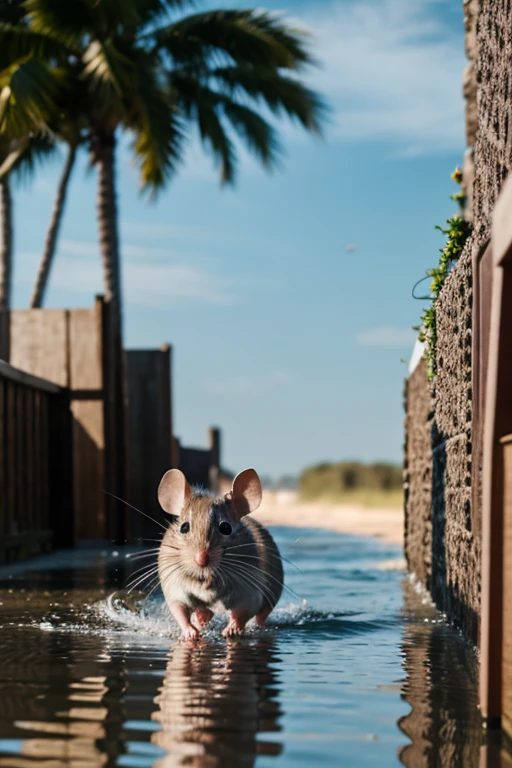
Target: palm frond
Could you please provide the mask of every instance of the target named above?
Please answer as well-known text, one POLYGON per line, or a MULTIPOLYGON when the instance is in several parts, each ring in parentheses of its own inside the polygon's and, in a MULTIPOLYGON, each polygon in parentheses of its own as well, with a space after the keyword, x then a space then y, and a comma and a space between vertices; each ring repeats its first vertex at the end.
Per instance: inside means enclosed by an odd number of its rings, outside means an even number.
POLYGON ((133 146, 140 171, 142 189, 150 189, 153 195, 166 183, 175 172, 182 156, 184 133, 182 123, 175 108, 171 103, 169 91, 162 89, 150 64, 145 56, 143 61, 139 59, 137 63, 138 82, 137 95, 127 125, 136 133, 133 146))
POLYGON ((219 88, 233 98, 245 94, 255 101, 263 101, 271 111, 278 115, 284 112, 290 117, 298 119, 304 128, 315 133, 321 133, 323 123, 328 112, 327 106, 321 97, 314 91, 303 85, 299 80, 268 69, 257 69, 241 66, 217 67, 210 72, 211 79, 218 84, 219 88))
POLYGON ((190 15, 151 34, 152 39, 157 47, 164 48, 176 62, 190 61, 194 59, 208 60, 214 51, 222 52, 238 63, 250 64, 255 67, 297 69, 303 65, 314 62, 305 45, 305 34, 298 30, 292 30, 271 14, 253 10, 236 10, 232 11, 214 11, 190 15))
POLYGON ((27 136, 20 139, 16 139, 9 142, 8 147, 8 151, 3 153, 2 160, 0 167, 0 181, 6 176, 13 173, 16 175, 17 179, 23 181, 34 173, 38 165, 51 158, 56 154, 57 147, 57 143, 50 135, 44 134, 37 134, 31 138, 27 136))
POLYGON ((282 152, 275 129, 256 112, 247 107, 226 99, 222 103, 222 109, 236 132, 260 162, 269 170, 277 165, 282 152))
MULTIPOLYGON (((23 138, 9 143, 5 149, 2 145, 3 152, 0 152, 0 181, 10 173, 23 154, 26 150, 30 140, 28 136, 23 138)), ((5 143, 0 141, 0 146, 5 143)))
POLYGON ((0 70, 5 69, 19 59, 31 56, 47 60, 53 58, 59 60, 69 54, 69 50, 56 38, 33 30, 27 27, 0 23, 0 70))
POLYGON ((234 184, 236 177, 236 152, 232 142, 226 133, 216 112, 214 102, 203 99, 198 101, 196 108, 198 125, 202 142, 210 151, 216 164, 220 166, 220 176, 221 184, 234 184))
POLYGON ((235 147, 225 131, 221 121, 221 114, 222 96, 202 85, 192 77, 181 74, 172 79, 172 94, 187 121, 197 121, 201 139, 204 145, 209 149, 216 163, 220 165, 220 176, 222 184, 233 184, 236 176, 236 156, 235 147))
POLYGON ((148 25, 150 29, 159 22, 170 18, 173 13, 188 6, 192 7, 196 4, 194 0, 135 0, 135 5, 142 22, 141 30, 144 32, 149 32, 148 25))
POLYGON ((101 97, 107 101, 112 98, 122 100, 126 91, 130 89, 135 77, 135 67, 133 62, 120 51, 112 40, 108 40, 101 43, 95 40, 88 47, 83 56, 84 69, 83 76, 88 85, 90 92, 96 97, 101 97))
POLYGON ((48 124, 57 109, 56 103, 63 80, 62 72, 54 69, 39 59, 32 58, 16 64, 0 73, 0 132, 12 138, 33 135, 36 131, 43 132, 48 129, 48 124))
POLYGON ((29 21, 33 30, 49 37, 55 37, 70 46, 76 46, 84 35, 88 34, 94 27, 93 4, 87 0, 37 0, 25 0, 24 4, 29 21))
POLYGON ((58 146, 56 141, 51 135, 45 134, 37 134, 29 140, 24 152, 20 154, 13 166, 12 170, 18 182, 23 182, 32 176, 40 166, 52 159, 58 154, 58 146))

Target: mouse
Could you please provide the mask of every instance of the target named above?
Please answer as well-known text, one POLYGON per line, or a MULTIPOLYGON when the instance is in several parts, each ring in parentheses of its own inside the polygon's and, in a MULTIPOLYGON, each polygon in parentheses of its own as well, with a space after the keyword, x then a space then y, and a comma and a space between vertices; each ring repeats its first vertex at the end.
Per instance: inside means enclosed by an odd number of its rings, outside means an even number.
POLYGON ((276 605, 282 593, 284 577, 281 557, 277 546, 268 530, 250 515, 258 509, 262 500, 261 482, 256 471, 251 468, 242 471, 234 478, 231 489, 220 498, 205 490, 191 487, 182 471, 176 468, 165 472, 158 489, 158 500, 165 513, 170 516, 170 523, 163 536, 158 555, 158 573, 164 597, 172 615, 179 625, 183 639, 190 641, 196 640, 215 614, 227 611, 231 615, 222 634, 226 637, 242 635, 248 621, 255 617, 257 625, 263 626, 276 605))

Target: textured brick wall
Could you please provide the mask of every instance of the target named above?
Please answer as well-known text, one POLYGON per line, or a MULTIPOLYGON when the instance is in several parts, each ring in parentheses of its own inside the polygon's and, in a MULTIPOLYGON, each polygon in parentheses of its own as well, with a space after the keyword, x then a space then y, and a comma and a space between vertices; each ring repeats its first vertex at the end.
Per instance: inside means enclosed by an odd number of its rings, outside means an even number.
POLYGON ((473 476, 472 455, 473 446, 472 431, 472 242, 448 278, 437 303, 436 312, 438 338, 437 353, 437 373, 435 385, 434 414, 432 429, 433 459, 432 532, 432 594, 437 604, 460 625, 475 643, 478 638, 478 624, 480 593, 480 530, 478 510, 473 509, 472 480, 473 476))
POLYGON ((416 369, 408 382, 407 397, 405 478, 406 488, 406 554, 410 567, 431 591, 436 603, 465 630, 468 637, 477 642, 480 605, 480 471, 479 460, 473 453, 472 350, 473 261, 490 239, 491 216, 502 185, 512 166, 512 0, 465 0, 466 49, 470 63, 464 75, 468 150, 465 165, 469 197, 468 218, 473 221, 474 231, 462 257, 448 278, 436 306, 438 338, 437 355, 438 370, 434 389, 426 381, 423 370, 416 369), (431 491, 431 507, 427 507, 428 487, 431 491))
POLYGON ((422 359, 406 384, 406 418, 405 423, 406 439, 404 476, 405 520, 405 553, 409 569, 416 575, 427 588, 431 589, 432 563, 432 438, 433 401, 431 385, 427 378, 426 363, 422 359))

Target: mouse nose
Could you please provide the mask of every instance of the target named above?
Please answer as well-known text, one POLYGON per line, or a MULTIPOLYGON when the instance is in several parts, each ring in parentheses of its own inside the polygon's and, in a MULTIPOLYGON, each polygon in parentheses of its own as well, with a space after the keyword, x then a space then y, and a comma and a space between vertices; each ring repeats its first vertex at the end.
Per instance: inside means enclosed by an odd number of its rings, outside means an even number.
POLYGON ((196 564, 202 567, 206 566, 209 561, 209 557, 208 552, 205 548, 205 550, 200 550, 195 553, 195 560, 196 564))

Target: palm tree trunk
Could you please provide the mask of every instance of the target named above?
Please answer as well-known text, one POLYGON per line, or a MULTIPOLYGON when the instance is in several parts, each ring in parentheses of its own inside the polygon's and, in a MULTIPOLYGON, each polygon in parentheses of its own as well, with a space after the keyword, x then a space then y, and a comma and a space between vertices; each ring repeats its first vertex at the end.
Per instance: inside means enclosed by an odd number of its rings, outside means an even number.
POLYGON ((68 157, 63 172, 58 188, 51 219, 47 235, 43 254, 40 263, 36 281, 30 302, 30 308, 38 308, 42 307, 45 293, 48 287, 49 277, 55 254, 58 235, 63 215, 69 181, 76 158, 76 145, 70 145, 68 157))
POLYGON ((121 310, 122 304, 120 274, 120 262, 118 228, 118 217, 115 184, 115 138, 111 137, 108 141, 103 140, 101 146, 96 151, 98 170, 98 183, 97 214, 101 254, 104 274, 105 300, 111 303, 113 314, 117 314, 121 324, 121 310))
POLYGON ((0 181, 0 224, 1 228, 0 241, 0 310, 5 310, 10 309, 12 278, 13 227, 12 218, 13 214, 12 209, 12 200, 8 176, 4 176, 0 181))
MULTIPOLYGON (((104 332, 104 357, 105 361, 104 376, 105 406, 105 452, 106 458, 105 481, 110 492, 121 498, 125 498, 126 481, 125 448, 126 389, 122 335, 122 306, 117 208, 115 182, 115 137, 102 135, 93 138, 93 157, 98 169, 97 216, 101 256, 103 265, 106 309, 104 332)), ((122 543, 126 538, 126 514, 124 506, 110 496, 107 507, 108 535, 111 540, 122 543)))

